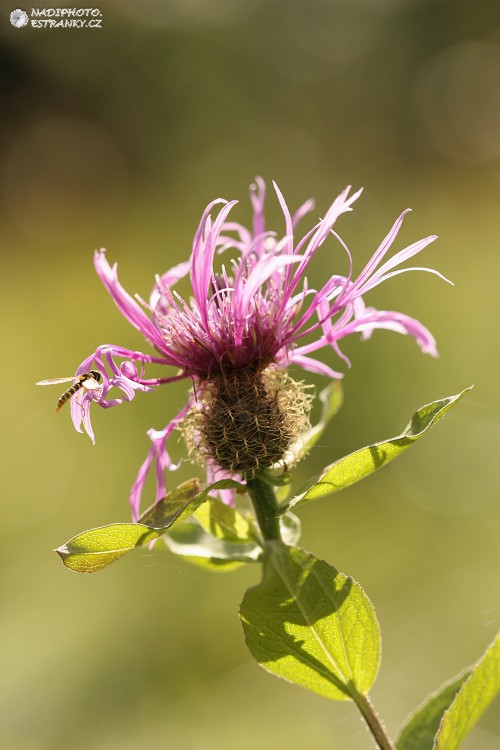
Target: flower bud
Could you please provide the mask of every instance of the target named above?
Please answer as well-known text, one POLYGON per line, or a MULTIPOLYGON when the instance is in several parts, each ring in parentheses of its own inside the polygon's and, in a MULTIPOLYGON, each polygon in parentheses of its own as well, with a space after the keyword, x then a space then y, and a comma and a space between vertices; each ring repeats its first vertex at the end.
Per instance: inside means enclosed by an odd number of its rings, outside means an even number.
POLYGON ((309 426, 309 414, 312 398, 307 392, 304 383, 294 381, 283 369, 274 364, 266 368, 250 367, 223 371, 204 386, 202 393, 197 394, 197 405, 188 416, 183 426, 184 435, 191 455, 199 459, 210 459, 213 464, 232 474, 237 474, 246 479, 252 478, 261 470, 284 460, 288 449, 309 426))

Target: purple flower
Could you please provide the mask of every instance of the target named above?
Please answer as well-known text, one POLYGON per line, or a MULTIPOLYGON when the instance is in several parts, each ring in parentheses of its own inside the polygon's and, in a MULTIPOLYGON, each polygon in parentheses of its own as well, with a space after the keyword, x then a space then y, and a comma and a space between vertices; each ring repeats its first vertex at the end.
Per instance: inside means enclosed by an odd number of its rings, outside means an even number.
MULTIPOLYGON (((254 212, 252 230, 228 219, 236 201, 215 200, 206 207, 196 232, 190 260, 179 264, 157 278, 148 303, 130 296, 119 283, 116 264, 110 267, 103 250, 96 251, 94 261, 98 275, 124 317, 142 333, 157 354, 153 355, 104 344, 78 366, 77 376, 93 368, 102 372, 102 389, 83 391, 71 401, 71 416, 78 432, 84 428, 94 442, 89 410, 92 400, 106 408, 133 399, 137 391, 148 391, 175 380, 190 378, 194 386, 185 407, 161 430, 148 431, 152 445, 134 483, 130 499, 134 520, 138 517, 142 490, 151 466, 156 466, 157 500, 165 495, 165 470, 175 468, 166 447, 168 437, 198 403, 199 394, 228 381, 228 372, 242 384, 241 373, 262 372, 268 367, 285 368, 292 364, 334 379, 343 375, 310 355, 328 346, 350 367, 349 359, 339 349, 339 340, 358 331, 366 340, 377 327, 411 335, 426 354, 437 355, 434 337, 420 322, 402 313, 365 307, 363 296, 381 282, 406 271, 423 270, 442 275, 430 268, 398 268, 402 263, 418 253, 436 238, 432 235, 414 243, 384 261, 407 212, 401 214, 362 272, 354 278, 350 252, 332 227, 340 215, 350 210, 361 190, 349 196, 349 186, 334 201, 322 219, 297 240, 295 236, 296 225, 315 205, 309 200, 292 216, 278 187, 273 185, 284 216, 285 232, 283 237, 266 230, 264 219, 265 184, 259 177, 249 191, 254 212), (348 275, 331 275, 321 289, 309 289, 306 274, 309 264, 324 243, 333 236, 347 254, 349 269, 348 275), (177 373, 160 378, 145 378, 145 368, 150 362, 177 368, 177 373), (185 299, 174 290, 175 283, 188 274, 191 280, 192 295, 185 299), (109 398, 108 393, 114 386, 122 392, 124 398, 109 398), (301 343, 307 334, 309 343, 301 343), (222 256, 216 265, 215 256, 222 256)), ((213 453, 207 464, 210 477, 233 474, 213 453)))

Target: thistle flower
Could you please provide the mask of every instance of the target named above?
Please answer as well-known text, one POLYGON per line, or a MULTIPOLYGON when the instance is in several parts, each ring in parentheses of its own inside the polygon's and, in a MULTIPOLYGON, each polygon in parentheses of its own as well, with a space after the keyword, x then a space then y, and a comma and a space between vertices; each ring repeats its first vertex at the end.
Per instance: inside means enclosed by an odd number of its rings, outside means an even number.
POLYGON ((244 481, 264 467, 277 463, 306 424, 310 400, 284 370, 292 364, 332 379, 343 375, 310 355, 328 346, 350 367, 349 359, 340 351, 339 340, 355 332, 367 339, 377 327, 411 335, 425 354, 437 355, 434 337, 420 322, 402 313, 365 307, 364 294, 393 276, 411 270, 423 270, 442 276, 431 268, 398 268, 435 239, 432 235, 414 243, 382 262, 393 244, 407 211, 402 213, 360 274, 354 278, 350 252, 333 228, 340 215, 348 211, 361 193, 346 188, 333 202, 322 219, 297 240, 295 236, 296 225, 315 205, 308 200, 292 216, 278 187, 273 185, 284 217, 285 233, 280 237, 265 228, 264 216, 265 184, 259 177, 249 191, 254 214, 251 230, 227 218, 237 201, 213 200, 204 211, 194 239, 190 260, 179 264, 157 278, 148 302, 130 296, 118 281, 117 265, 110 266, 102 249, 94 255, 95 270, 123 316, 141 332, 156 352, 155 356, 113 345, 102 345, 79 365, 76 376, 95 368, 102 374, 102 389, 82 392, 71 400, 71 415, 76 429, 81 432, 83 427, 94 442, 89 409, 92 400, 107 408, 133 399, 138 391, 146 392, 176 380, 191 378, 193 387, 185 406, 162 430, 148 430, 152 445, 132 487, 130 501, 134 520, 138 518, 142 491, 151 466, 155 467, 157 501, 165 495, 165 470, 175 468, 167 449, 168 436, 187 418, 192 444, 196 443, 206 460, 209 479, 238 475, 244 481), (309 289, 305 274, 313 257, 332 235, 347 254, 349 269, 347 275, 332 274, 320 289, 309 289), (151 363, 177 368, 176 374, 146 379, 145 368, 151 363), (187 300, 174 291, 175 283, 189 274, 193 295, 187 300), (109 390, 114 387, 121 391, 124 398, 109 398, 109 390), (227 263, 215 263, 215 256, 231 255, 227 263))

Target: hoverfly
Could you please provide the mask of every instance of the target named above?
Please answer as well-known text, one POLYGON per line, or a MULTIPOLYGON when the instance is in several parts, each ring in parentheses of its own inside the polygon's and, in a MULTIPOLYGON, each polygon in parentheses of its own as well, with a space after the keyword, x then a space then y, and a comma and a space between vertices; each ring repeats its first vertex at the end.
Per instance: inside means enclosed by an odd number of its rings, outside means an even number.
POLYGON ((56 411, 59 412, 64 404, 76 393, 83 388, 86 390, 96 390, 102 387, 99 384, 102 378, 101 373, 95 369, 75 377, 61 378, 43 380, 36 383, 38 385, 48 385, 75 381, 60 397, 57 404, 56 411))

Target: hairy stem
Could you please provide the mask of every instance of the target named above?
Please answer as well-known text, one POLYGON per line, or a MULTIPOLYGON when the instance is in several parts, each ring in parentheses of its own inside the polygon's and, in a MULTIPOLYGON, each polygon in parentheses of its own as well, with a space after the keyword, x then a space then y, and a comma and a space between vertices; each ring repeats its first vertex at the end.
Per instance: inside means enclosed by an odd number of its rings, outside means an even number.
POLYGON ((395 750, 395 746, 390 739, 380 718, 374 708, 369 697, 355 691, 353 698, 377 745, 380 750, 395 750))
POLYGON ((281 540, 281 534, 278 513, 278 508, 273 487, 256 477, 247 481, 247 487, 256 515, 259 527, 264 540, 281 540))

